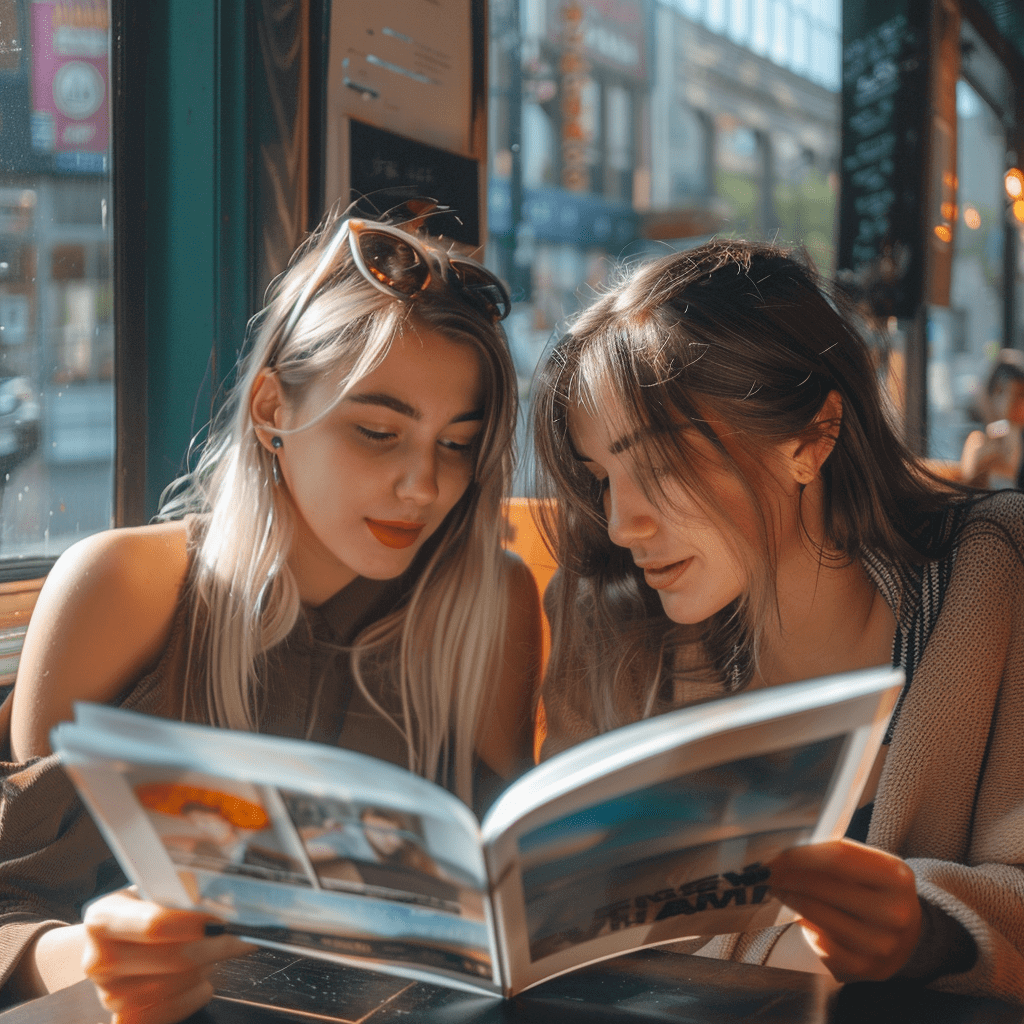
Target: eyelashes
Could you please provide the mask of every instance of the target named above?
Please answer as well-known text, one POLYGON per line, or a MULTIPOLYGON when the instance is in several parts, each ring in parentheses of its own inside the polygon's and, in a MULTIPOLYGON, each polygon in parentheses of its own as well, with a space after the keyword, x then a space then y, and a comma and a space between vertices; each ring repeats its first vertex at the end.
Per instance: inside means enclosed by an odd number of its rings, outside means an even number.
MULTIPOLYGON (((381 444, 387 444, 397 439, 398 435, 394 432, 374 430, 356 423, 355 428, 360 436, 371 442, 381 444)), ((479 445, 479 439, 475 438, 468 442, 460 442, 450 439, 441 439, 438 443, 445 449, 459 455, 474 455, 479 445)))
POLYGON ((379 431, 375 431, 357 424, 356 429, 360 435, 370 440, 380 442, 384 442, 392 440, 396 437, 395 433, 379 431))
POLYGON ((603 504, 604 499, 610 488, 609 477, 600 478, 592 475, 590 477, 590 489, 594 500, 599 504, 603 504))
POLYGON ((440 442, 442 446, 458 454, 471 454, 475 452, 478 446, 478 442, 475 438, 472 442, 462 443, 449 440, 440 442))

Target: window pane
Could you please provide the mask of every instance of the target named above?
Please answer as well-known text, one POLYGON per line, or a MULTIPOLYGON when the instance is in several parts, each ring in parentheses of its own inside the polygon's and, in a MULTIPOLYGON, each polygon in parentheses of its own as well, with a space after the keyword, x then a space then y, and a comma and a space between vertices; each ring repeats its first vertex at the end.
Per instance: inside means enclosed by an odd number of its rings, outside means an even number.
POLYGON ((0 492, 0 559, 57 554, 78 537, 110 525, 112 510, 114 420, 113 415, 112 235, 109 144, 109 18, 106 0, 0 0, 0 48, 5 89, 0 90, 0 492))
POLYGON ((1005 206, 1003 177, 1006 146, 1004 130, 994 112, 965 81, 959 81, 957 89, 957 157, 958 199, 949 310, 931 310, 929 330, 929 454, 939 458, 959 459, 964 440, 978 418, 985 419, 983 385, 1002 340, 1003 293, 1002 289, 1005 206))
POLYGON ((768 50, 770 43, 770 17, 769 0, 753 0, 753 26, 751 44, 753 50, 760 54, 765 54, 768 50))
POLYGON ((742 45, 749 45, 751 32, 750 19, 750 0, 730 0, 729 37, 742 45))
POLYGON ((773 60, 784 67, 789 61, 791 49, 791 40, 790 11, 788 5, 780 0, 776 0, 773 4, 773 27, 771 47, 771 55, 773 60))
POLYGON ((714 236, 741 236, 806 246, 823 272, 832 272, 839 141, 838 40, 837 0, 547 0, 515 5, 520 15, 522 83, 519 87, 506 62, 492 60, 488 260, 513 285, 514 309, 506 324, 525 397, 539 355, 564 322, 605 285, 619 259, 692 247, 714 236), (521 138, 513 138, 509 126, 521 125, 521 138), (511 224, 510 211, 519 211, 519 224, 511 224))

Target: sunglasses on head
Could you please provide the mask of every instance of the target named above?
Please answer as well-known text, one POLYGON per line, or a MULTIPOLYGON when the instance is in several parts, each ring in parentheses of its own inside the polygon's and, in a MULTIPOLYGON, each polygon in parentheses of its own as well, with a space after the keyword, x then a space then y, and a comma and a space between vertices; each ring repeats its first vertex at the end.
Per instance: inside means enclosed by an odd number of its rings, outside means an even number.
POLYGON ((431 268, 432 261, 438 267, 443 280, 468 302, 497 322, 507 317, 511 308, 510 296, 503 282, 483 266, 470 258, 431 247, 429 253, 420 239, 396 227, 349 218, 338 232, 347 237, 354 262, 367 280, 395 298, 409 299, 430 287, 434 277, 431 268))
POLYGON ((467 303, 497 322, 507 317, 511 309, 510 295, 503 282, 483 266, 470 258, 431 247, 429 251, 420 239, 396 227, 351 218, 344 221, 325 249, 319 262, 293 306, 281 337, 289 335, 314 294, 321 288, 335 268, 337 254, 346 243, 356 267, 367 281, 390 296, 408 301, 432 287, 449 287, 467 303))

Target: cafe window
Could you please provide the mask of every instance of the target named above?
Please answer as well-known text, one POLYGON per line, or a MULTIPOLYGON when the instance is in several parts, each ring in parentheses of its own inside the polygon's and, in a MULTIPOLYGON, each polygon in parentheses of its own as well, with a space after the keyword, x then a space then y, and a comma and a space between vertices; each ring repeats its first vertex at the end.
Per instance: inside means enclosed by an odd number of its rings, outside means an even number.
POLYGON ((111 525, 113 498, 114 416, 113 412, 112 221, 110 138, 109 13, 105 0, 0 0, 0 329, 0 559, 55 556, 79 537, 111 525))
POLYGON ((513 30, 508 4, 492 9, 492 33, 488 260, 513 285, 514 307, 506 325, 525 397, 539 356, 568 319, 607 283, 619 260, 694 246, 713 236, 758 237, 806 247, 824 272, 833 271, 839 137, 839 0, 618 0, 613 4, 590 0, 523 0, 513 30), (511 74, 510 54, 518 52, 522 74, 511 74))
POLYGON ((1004 248, 1007 228, 1007 202, 1003 188, 1006 163, 1006 132, 996 113, 967 81, 957 82, 957 203, 949 307, 930 311, 928 392, 929 454, 939 458, 959 459, 965 438, 984 413, 982 392, 989 368, 1003 343, 1004 248))

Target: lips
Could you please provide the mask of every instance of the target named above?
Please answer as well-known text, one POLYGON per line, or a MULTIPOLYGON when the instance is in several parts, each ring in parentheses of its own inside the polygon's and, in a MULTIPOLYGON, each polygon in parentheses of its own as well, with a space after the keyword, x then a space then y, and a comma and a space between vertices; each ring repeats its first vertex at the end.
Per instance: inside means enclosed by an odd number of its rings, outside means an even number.
POLYGON ((692 561, 692 556, 680 561, 658 566, 642 566, 647 584, 657 590, 668 588, 677 581, 689 566, 692 561))
POLYGON ((389 548, 400 549, 410 546, 415 543, 426 524, 401 521, 381 521, 367 518, 365 521, 370 531, 378 541, 389 548))

